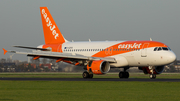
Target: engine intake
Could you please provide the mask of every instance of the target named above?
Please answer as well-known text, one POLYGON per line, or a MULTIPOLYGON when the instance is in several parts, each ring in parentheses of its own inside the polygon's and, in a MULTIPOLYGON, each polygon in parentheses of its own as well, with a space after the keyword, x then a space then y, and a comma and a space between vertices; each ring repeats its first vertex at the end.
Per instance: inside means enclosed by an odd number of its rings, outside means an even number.
POLYGON ((102 60, 96 60, 98 61, 93 61, 89 62, 87 66, 87 70, 94 72, 92 73, 95 74, 104 74, 108 72, 109 72, 110 68, 110 66, 109 62, 102 60))

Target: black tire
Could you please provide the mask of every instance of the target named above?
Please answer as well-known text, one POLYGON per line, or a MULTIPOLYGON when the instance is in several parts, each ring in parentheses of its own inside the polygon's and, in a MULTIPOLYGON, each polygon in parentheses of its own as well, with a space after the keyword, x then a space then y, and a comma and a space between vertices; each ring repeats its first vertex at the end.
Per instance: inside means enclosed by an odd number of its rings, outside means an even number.
POLYGON ((129 73, 127 72, 119 72, 119 78, 129 78, 129 73))
POLYGON ((156 79, 156 74, 154 74, 153 77, 153 79, 156 79))
POLYGON ((124 78, 129 78, 129 73, 128 72, 124 72, 124 78))
POLYGON ((93 74, 89 74, 89 78, 93 78, 93 74))
POLYGON ((124 78, 124 72, 119 72, 119 78, 124 78))
POLYGON ((84 71, 82 75, 83 77, 84 78, 89 78, 90 77, 88 72, 86 70, 85 73, 84 71))
POLYGON ((156 74, 151 74, 149 75, 150 79, 156 79, 156 74))

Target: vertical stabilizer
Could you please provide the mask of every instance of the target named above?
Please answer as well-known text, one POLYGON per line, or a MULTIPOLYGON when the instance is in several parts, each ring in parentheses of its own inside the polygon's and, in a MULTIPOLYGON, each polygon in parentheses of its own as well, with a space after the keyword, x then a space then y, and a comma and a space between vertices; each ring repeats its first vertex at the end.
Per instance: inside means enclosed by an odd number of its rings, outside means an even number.
POLYGON ((42 22, 43 29, 45 41, 45 44, 61 44, 65 42, 66 42, 66 40, 61 33, 52 17, 47 7, 40 7, 40 10, 42 22))

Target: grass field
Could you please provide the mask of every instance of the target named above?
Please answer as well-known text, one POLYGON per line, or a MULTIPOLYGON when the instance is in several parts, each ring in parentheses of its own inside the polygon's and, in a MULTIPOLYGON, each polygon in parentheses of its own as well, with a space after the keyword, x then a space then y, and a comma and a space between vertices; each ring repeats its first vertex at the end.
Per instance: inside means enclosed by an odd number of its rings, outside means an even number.
MULTIPOLYGON (((143 100, 150 101, 154 100, 159 101, 176 101, 180 100, 180 82, 139 82, 109 81, 6 81, 0 80, 0 101, 114 101, 118 100, 127 101, 145 101, 143 100)), ((52 77, 75 77, 82 78, 81 73, 65 74, 66 73, 61 74, 57 73, 39 73, 35 74, 29 73, 30 74, 22 73, 14 74, 0 73, 0 77, 52 77)), ((159 78, 169 78, 173 77, 178 79, 179 78, 180 80, 180 74, 163 74, 162 76, 158 75, 159 78)), ((106 75, 100 76, 95 76, 95 78, 100 77, 110 78, 114 78, 118 75, 116 74, 110 74, 106 75)), ((131 74, 131 78, 140 78, 144 75, 140 74, 131 74)), ((148 78, 148 75, 146 75, 142 78, 148 78)))

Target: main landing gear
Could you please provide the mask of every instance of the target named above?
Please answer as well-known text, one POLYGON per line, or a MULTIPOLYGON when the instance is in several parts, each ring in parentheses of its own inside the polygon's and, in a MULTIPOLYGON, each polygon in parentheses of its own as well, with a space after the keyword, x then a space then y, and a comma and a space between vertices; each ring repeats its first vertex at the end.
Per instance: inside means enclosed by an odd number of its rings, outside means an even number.
POLYGON ((85 78, 93 78, 93 73, 89 73, 86 71, 84 71, 82 75, 84 79, 85 78))
POLYGON ((129 78, 129 74, 126 70, 130 68, 124 68, 124 71, 123 72, 119 72, 119 78, 129 78))
POLYGON ((129 78, 129 73, 127 72, 119 72, 119 78, 129 78))

